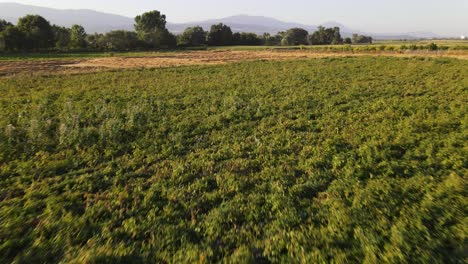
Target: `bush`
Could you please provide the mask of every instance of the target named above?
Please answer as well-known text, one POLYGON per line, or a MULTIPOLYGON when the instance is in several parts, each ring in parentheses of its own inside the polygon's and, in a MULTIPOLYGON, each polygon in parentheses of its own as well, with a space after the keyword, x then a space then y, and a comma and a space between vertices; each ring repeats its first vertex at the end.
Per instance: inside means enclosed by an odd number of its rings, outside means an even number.
POLYGON ((432 44, 429 44, 426 48, 431 51, 435 51, 439 50, 439 47, 434 43, 430 43, 432 44))

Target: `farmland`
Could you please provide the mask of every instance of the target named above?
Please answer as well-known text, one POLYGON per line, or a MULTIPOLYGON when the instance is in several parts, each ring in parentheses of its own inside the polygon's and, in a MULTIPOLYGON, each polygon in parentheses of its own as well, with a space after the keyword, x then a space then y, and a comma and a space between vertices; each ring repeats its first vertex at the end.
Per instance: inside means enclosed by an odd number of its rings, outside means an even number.
POLYGON ((288 47, 246 46, 222 47, 199 49, 177 50, 171 50, 151 52, 88 53, 10 54, 0 54, 0 76, 22 74, 32 75, 86 73, 107 70, 113 70, 139 68, 159 68, 198 65, 218 65, 238 62, 255 61, 261 60, 266 61, 277 60, 344 57, 355 57, 370 56, 374 57, 433 58, 454 58, 468 60, 468 42, 453 41, 455 42, 443 42, 447 49, 435 50, 429 50, 426 42, 414 42, 409 46, 396 46, 387 41, 384 45, 330 45, 301 47, 293 46, 288 47))
MULTIPOLYGON (((218 262, 251 263, 460 263, 466 262, 467 210, 468 117, 468 62, 465 51, 445 51, 441 53, 400 53, 291 51, 285 52, 235 50, 240 58, 225 57, 212 63, 206 63, 206 57, 184 59, 193 63, 167 64, 167 59, 184 57, 186 53, 162 53, 107 56, 96 54, 86 58, 51 58, 56 61, 76 65, 34 68, 35 75, 27 65, 46 63, 51 59, 4 59, 0 87, 0 263, 35 263, 203 263, 218 262), (164 65, 135 65, 115 68, 96 63, 137 58, 166 58, 164 65), (15 64, 18 70, 7 72, 15 64)), ((195 51, 188 54, 207 53, 211 58, 215 51, 195 51)))

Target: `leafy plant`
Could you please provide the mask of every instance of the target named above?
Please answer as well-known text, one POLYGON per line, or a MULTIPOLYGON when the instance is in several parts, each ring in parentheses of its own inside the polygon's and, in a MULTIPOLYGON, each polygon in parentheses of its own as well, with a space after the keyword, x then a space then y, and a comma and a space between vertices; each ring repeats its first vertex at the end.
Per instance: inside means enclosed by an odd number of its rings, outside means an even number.
POLYGON ((462 60, 358 57, 269 62, 250 62, 217 66, 195 66, 178 68, 117 71, 64 76, 12 77, 0 79, 0 184, 0 262, 54 263, 63 262, 201 262, 329 263, 334 262, 405 262, 462 263, 466 257, 466 234, 467 110, 467 62, 462 60))

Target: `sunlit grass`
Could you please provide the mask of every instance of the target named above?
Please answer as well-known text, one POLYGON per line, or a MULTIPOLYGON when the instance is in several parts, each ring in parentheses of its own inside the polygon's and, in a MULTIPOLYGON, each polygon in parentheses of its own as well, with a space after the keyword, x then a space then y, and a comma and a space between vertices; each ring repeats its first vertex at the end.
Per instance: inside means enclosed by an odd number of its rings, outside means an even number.
POLYGON ((0 250, 0 262, 47 263, 124 262, 181 263, 191 262, 352 263, 462 263, 466 255, 466 231, 467 113, 468 61, 451 59, 362 57, 317 59, 295 61, 239 63, 219 66, 200 66, 93 73, 69 76, 62 75, 22 78, 0 78, 0 250))

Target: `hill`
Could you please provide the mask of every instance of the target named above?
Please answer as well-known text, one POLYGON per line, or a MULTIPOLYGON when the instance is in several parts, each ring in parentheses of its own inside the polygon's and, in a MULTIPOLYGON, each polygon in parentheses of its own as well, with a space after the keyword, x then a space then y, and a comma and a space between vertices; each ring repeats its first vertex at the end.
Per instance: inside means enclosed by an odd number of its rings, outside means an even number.
POLYGON ((17 22, 18 18, 28 14, 38 14, 44 17, 52 23, 55 24, 69 27, 74 24, 79 24, 84 26, 87 32, 98 32, 100 33, 118 29, 133 30, 133 19, 128 17, 89 10, 85 9, 79 10, 73 10, 69 9, 65 10, 49 8, 13 3, 0 3, 0 18, 4 19, 13 23, 17 22))
MULTIPOLYGON (((75 10, 69 9, 57 9, 14 3, 0 3, 0 18, 15 23, 21 17, 28 14, 38 14, 48 19, 51 23, 68 27, 74 24, 79 24, 85 27, 86 31, 92 33, 96 32, 101 33, 119 29, 128 30, 133 30, 133 26, 134 22, 133 18, 86 9, 75 10)), ((295 27, 301 27, 311 32, 316 30, 317 25, 309 25, 292 22, 286 22, 273 18, 263 16, 237 15, 236 16, 185 23, 174 23, 168 22, 167 26, 170 31, 176 34, 183 32, 185 28, 198 25, 203 27, 205 30, 209 30, 210 26, 217 23, 224 23, 228 25, 236 32, 251 32, 259 34, 267 33, 274 34, 295 27)), ((438 38, 438 35, 428 32, 417 32, 397 34, 393 34, 371 33, 349 28, 345 25, 335 22, 328 22, 321 24, 324 26, 339 26, 342 30, 343 36, 351 36, 352 33, 357 33, 370 35, 377 39, 406 39, 429 38, 438 38)))
POLYGON ((168 24, 169 29, 174 32, 182 32, 185 28, 198 25, 208 30, 212 24, 223 23, 228 25, 236 32, 251 32, 255 33, 260 34, 267 32, 271 34, 275 34, 278 32, 287 30, 294 27, 300 27, 305 29, 309 31, 316 31, 317 26, 312 25, 308 25, 297 23, 280 21, 278 19, 261 16, 237 15, 223 18, 200 21, 185 23, 176 24, 172 23, 168 24))

